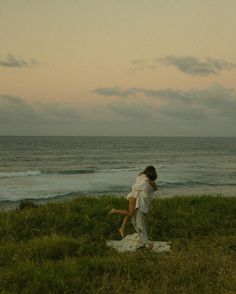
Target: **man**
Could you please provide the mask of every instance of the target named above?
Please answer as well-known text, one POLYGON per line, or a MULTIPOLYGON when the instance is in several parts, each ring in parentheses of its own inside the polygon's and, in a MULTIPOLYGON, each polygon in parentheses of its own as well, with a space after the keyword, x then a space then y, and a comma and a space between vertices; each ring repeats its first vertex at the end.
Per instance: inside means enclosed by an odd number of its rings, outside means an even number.
POLYGON ((158 189, 157 188, 155 181, 157 177, 156 171, 154 167, 150 166, 149 168, 148 166, 148 172, 143 172, 143 180, 136 188, 137 194, 136 203, 136 207, 135 213, 131 220, 132 223, 135 230, 138 234, 140 241, 140 247, 147 247, 151 245, 151 241, 148 238, 147 230, 145 221, 145 217, 147 213, 148 213, 150 208, 150 204, 154 196, 154 192, 158 189))

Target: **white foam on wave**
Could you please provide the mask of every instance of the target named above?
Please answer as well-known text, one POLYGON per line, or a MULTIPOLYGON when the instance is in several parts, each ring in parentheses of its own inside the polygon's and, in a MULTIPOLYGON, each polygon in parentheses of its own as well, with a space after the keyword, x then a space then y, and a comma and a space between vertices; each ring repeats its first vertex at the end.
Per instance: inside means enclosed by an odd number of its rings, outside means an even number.
POLYGON ((38 176, 42 174, 42 172, 40 171, 27 171, 23 172, 24 171, 20 172, 0 172, 0 178, 10 178, 17 177, 34 176, 38 176))
POLYGON ((133 167, 131 168, 123 168, 105 169, 97 170, 100 172, 125 172, 140 171, 140 172, 145 168, 133 167))
POLYGON ((0 172, 0 179, 2 178, 6 178, 25 177, 31 176, 50 175, 55 175, 59 174, 64 175, 83 174, 96 173, 96 172, 103 173, 116 173, 127 172, 131 172, 139 170, 143 170, 139 168, 121 168, 119 169, 105 169, 99 170, 85 169, 73 170, 69 170, 41 171, 22 171, 4 172, 0 172))
POLYGON ((131 183, 133 183, 136 177, 131 173, 119 173, 121 174, 105 172, 103 173, 79 174, 68 174, 64 175, 58 174, 51 174, 50 176, 44 173, 39 176, 33 177, 11 177, 6 181, 1 181, 0 197, 3 200, 18 201, 22 199, 52 198, 53 197, 64 194, 77 193, 85 195, 89 194, 93 195, 94 194, 118 194, 121 189, 125 194, 129 192, 131 183))
MULTIPOLYGON (((53 174, 49 175, 38 171, 29 171, 27 172, 17 172, 18 176, 14 178, 13 173, 8 173, 9 179, 0 181, 0 203, 7 200, 12 202, 21 200, 22 199, 47 199, 57 197, 68 197, 73 194, 86 195, 126 195, 130 192, 131 186, 135 181, 137 174, 135 171, 131 172, 123 172, 117 173, 105 172, 101 172, 86 174, 53 174), (39 175, 41 176, 30 177, 24 175, 39 175), (20 173, 23 176, 19 176, 20 173)), ((193 187, 184 185, 178 186, 160 186, 158 193, 160 195, 188 195, 192 194, 196 195, 201 194, 210 194, 214 193, 228 195, 235 193, 235 187, 219 187, 211 186, 213 187, 198 185, 193 187)), ((0 178, 4 174, 0 173, 0 178)), ((161 183, 165 182, 163 178, 161 183)))

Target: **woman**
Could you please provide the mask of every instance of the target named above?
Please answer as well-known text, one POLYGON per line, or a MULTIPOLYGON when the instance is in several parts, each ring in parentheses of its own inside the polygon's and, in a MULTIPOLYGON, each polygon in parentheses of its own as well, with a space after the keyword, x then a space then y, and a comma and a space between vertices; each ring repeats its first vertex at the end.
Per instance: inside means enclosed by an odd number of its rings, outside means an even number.
MULTIPOLYGON (((132 187, 132 191, 128 194, 127 199, 129 202, 129 206, 128 210, 118 210, 113 208, 109 213, 109 215, 114 214, 118 214, 125 215, 123 222, 120 228, 119 227, 119 232, 122 238, 125 236, 125 228, 128 222, 131 218, 135 216, 136 210, 140 209, 144 213, 148 210, 151 201, 153 197, 154 191, 158 190, 155 181, 157 179, 157 175, 155 167, 149 166, 144 169, 144 171, 140 173, 136 180, 136 183, 132 187)), ((145 222, 143 223, 143 219, 139 217, 137 220, 133 219, 133 224, 137 232, 141 234, 139 238, 143 239, 141 232, 142 230, 145 235, 146 233, 146 225, 144 228, 143 224, 145 225, 145 222), (139 221, 137 222, 138 219, 142 220, 140 224, 142 228, 138 226, 139 221)), ((140 216, 140 213, 137 214, 140 216)))

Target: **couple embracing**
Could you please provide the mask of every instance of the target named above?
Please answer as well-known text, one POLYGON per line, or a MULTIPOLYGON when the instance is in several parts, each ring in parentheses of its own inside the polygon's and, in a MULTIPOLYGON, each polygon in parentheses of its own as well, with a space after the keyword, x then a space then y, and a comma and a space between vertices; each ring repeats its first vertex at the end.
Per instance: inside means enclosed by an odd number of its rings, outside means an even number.
POLYGON ((114 214, 120 214, 125 216, 122 224, 120 228, 119 227, 119 232, 122 238, 125 236, 125 229, 127 224, 130 220, 133 226, 139 237, 141 245, 146 246, 151 242, 148 238, 147 230, 146 228, 145 217, 149 210, 151 202, 154 196, 154 192, 157 190, 157 186, 155 182, 157 175, 156 170, 154 166, 147 166, 138 176, 135 183, 132 187, 132 191, 128 194, 127 199, 129 203, 129 207, 128 210, 124 210, 112 209, 109 213, 109 215, 114 214))

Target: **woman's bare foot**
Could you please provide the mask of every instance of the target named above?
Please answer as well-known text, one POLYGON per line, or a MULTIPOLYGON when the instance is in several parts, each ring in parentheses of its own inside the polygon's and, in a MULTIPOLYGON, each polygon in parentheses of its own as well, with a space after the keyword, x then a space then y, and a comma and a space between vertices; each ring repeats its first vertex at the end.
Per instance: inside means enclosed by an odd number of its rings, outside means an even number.
POLYGON ((121 228, 118 229, 120 230, 118 230, 122 238, 123 239, 125 235, 124 232, 125 231, 121 228))
POLYGON ((112 208, 108 214, 110 216, 112 214, 114 214, 115 209, 113 207, 113 210, 112 208))

